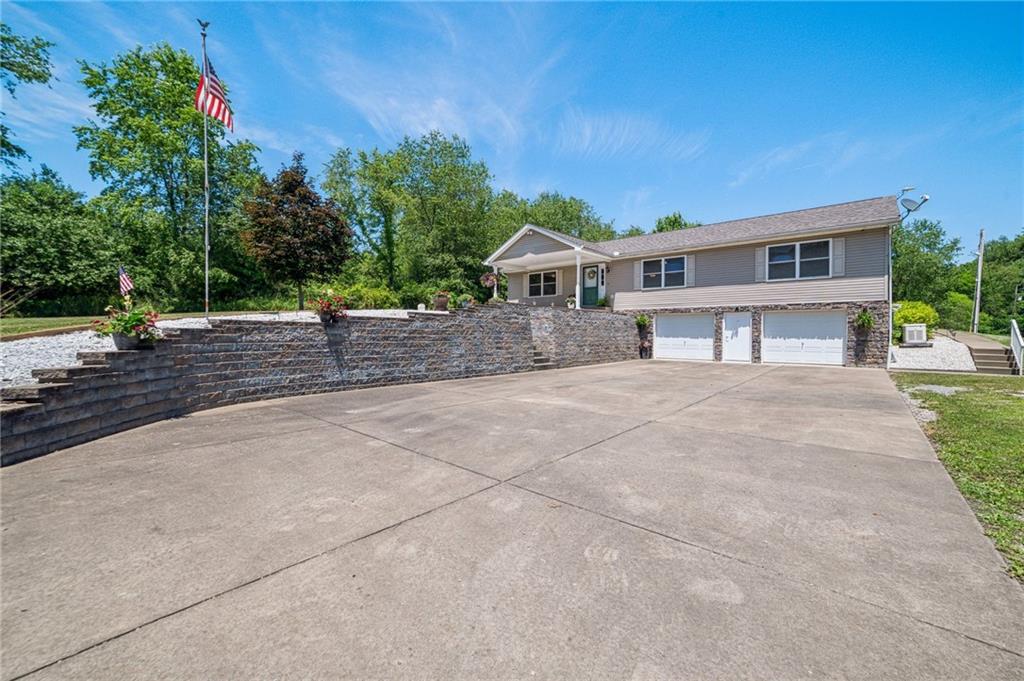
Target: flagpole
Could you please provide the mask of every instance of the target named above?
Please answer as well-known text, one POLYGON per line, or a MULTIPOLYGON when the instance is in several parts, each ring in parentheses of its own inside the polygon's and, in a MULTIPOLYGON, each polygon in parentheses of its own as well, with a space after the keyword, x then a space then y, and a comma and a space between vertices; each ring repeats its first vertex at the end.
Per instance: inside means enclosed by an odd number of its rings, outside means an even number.
POLYGON ((201 27, 202 45, 202 71, 204 87, 203 92, 203 143, 204 175, 204 312, 208 321, 209 317, 209 261, 210 253, 209 230, 209 186, 208 163, 208 105, 209 75, 207 71, 206 40, 206 32, 209 22, 197 20, 201 27))

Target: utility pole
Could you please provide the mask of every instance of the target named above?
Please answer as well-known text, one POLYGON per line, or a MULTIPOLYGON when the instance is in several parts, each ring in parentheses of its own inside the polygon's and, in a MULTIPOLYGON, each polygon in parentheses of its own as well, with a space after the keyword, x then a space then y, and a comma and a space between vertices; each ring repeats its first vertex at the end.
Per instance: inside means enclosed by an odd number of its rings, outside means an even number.
POLYGON ((980 229, 978 258, 973 319, 972 324, 972 332, 977 334, 980 315, 980 302, 982 278, 984 250, 984 230, 980 229))

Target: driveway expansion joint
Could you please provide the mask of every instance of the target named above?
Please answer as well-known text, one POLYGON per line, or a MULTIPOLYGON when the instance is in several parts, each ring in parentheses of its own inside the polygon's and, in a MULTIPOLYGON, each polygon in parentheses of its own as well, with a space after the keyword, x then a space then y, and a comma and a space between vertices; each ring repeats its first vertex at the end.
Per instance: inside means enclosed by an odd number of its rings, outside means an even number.
POLYGON ((903 617, 927 626, 951 633, 972 641, 1024 659, 1024 652, 1014 650, 963 632, 869 600, 806 580, 797 579, 760 563, 756 563, 734 555, 644 526, 632 521, 609 514, 535 490, 517 483, 505 481, 513 487, 560 504, 621 524, 632 529, 651 534, 670 541, 760 570, 793 584, 808 587, 865 605, 899 617, 903 617))

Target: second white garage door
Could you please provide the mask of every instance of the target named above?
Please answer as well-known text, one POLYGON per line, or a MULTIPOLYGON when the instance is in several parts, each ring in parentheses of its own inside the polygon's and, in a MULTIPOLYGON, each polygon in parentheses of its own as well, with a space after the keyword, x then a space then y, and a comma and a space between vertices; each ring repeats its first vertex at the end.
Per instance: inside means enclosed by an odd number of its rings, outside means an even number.
POLYGON ((846 343, 846 312, 765 312, 763 319, 762 362, 840 365, 844 363, 846 343))
POLYGON ((655 321, 654 358, 659 359, 681 359, 712 360, 714 356, 714 319, 712 314, 658 314, 655 321))

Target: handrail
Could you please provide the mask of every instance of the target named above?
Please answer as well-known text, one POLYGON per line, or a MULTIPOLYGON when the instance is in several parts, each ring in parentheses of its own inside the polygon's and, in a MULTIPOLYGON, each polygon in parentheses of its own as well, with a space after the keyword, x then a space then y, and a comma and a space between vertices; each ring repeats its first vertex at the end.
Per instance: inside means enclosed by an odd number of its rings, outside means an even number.
POLYGON ((1024 376, 1024 340, 1017 322, 1015 319, 1011 319, 1010 335, 1011 349, 1017 365, 1017 373, 1024 376))

